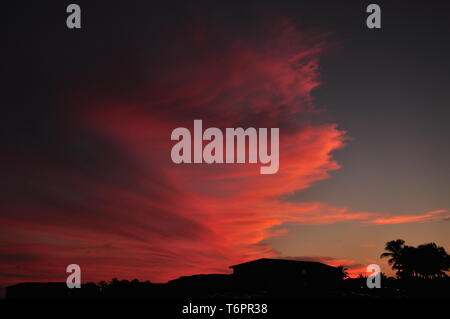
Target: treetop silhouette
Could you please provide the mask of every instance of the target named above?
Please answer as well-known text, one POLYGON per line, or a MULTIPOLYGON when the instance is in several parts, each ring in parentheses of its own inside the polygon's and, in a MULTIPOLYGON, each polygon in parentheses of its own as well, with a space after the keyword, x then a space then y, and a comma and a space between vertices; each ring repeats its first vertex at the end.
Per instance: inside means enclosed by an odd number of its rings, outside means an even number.
POLYGON ((449 271, 450 265, 450 257, 443 247, 439 247, 434 243, 423 244, 416 247, 405 245, 405 241, 401 239, 386 242, 385 251, 379 258, 389 258, 388 263, 396 272, 397 278, 419 278, 430 279, 447 277, 446 271, 449 271))

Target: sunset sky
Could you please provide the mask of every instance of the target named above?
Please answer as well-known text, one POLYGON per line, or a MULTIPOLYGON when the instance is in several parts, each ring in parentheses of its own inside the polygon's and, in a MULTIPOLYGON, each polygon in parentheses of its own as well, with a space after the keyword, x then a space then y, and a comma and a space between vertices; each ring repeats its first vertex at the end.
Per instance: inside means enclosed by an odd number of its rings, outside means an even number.
POLYGON ((412 245, 434 242, 450 251, 449 141, 450 65, 448 2, 436 1, 433 8, 409 1, 376 1, 382 8, 382 30, 369 30, 365 25, 367 1, 284 1, 193 1, 168 2, 146 1, 121 3, 78 1, 82 9, 82 30, 68 30, 65 25, 67 1, 41 1, 31 4, 11 4, 5 17, 6 43, 2 66, 7 82, 2 99, 2 156, 0 228, 0 286, 26 281, 65 281, 67 264, 80 264, 83 281, 137 278, 159 282, 197 273, 229 273, 228 266, 262 257, 285 258, 321 261, 334 266, 345 265, 353 276, 365 271, 367 264, 379 263, 385 273, 393 274, 380 256, 387 241, 400 238, 412 245), (280 169, 276 175, 260 175, 259 164, 174 164, 170 158, 172 130, 178 127, 192 128, 194 119, 202 119, 204 127, 280 127, 280 169))

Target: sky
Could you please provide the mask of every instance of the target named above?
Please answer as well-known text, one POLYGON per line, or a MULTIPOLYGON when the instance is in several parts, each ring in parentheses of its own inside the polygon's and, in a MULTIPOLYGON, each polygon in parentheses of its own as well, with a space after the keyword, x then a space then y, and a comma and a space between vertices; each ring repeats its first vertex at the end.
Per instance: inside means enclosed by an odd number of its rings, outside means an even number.
POLYGON ((7 4, 9 12, 4 19, 7 44, 1 64, 7 80, 2 102, 2 162, 0 226, 0 286, 26 281, 65 281, 67 264, 80 264, 83 281, 109 280, 114 277, 164 282, 183 275, 231 272, 227 266, 263 257, 320 261, 332 265, 345 265, 353 276, 363 272, 370 263, 380 264, 384 273, 393 274, 380 256, 387 241, 401 238, 413 246, 431 241, 450 250, 449 142, 450 61, 448 3, 443 2, 377 1, 382 9, 382 28, 376 31, 365 28, 365 1, 318 1, 313 4, 301 1, 187 2, 78 2, 82 9, 82 29, 70 30, 65 27, 67 1, 43 1, 31 4, 7 4), (257 164, 174 164, 170 158, 172 130, 178 127, 192 128, 194 119, 202 119, 204 127, 280 127, 280 170, 274 175, 261 175, 257 164))

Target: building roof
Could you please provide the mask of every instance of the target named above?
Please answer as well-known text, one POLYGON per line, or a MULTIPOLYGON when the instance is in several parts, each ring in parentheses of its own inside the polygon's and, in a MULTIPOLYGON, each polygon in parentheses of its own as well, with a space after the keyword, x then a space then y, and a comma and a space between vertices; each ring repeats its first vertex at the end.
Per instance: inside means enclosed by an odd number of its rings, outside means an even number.
POLYGON ((250 266, 268 265, 279 266, 300 266, 317 267, 333 269, 337 268, 319 262, 309 261, 304 261, 288 259, 278 259, 263 258, 252 261, 234 265, 228 267, 233 269, 236 268, 250 266))

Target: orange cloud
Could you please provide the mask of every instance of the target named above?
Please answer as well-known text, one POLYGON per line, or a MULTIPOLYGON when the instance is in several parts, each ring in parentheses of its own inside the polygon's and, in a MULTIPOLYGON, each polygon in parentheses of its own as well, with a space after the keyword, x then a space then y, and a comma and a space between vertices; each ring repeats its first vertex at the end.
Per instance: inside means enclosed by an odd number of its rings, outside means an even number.
POLYGON ((425 222, 442 220, 449 217, 447 216, 448 210, 442 209, 438 210, 431 211, 420 215, 402 215, 386 217, 382 217, 367 221, 367 223, 376 225, 393 224, 410 223, 425 222))

